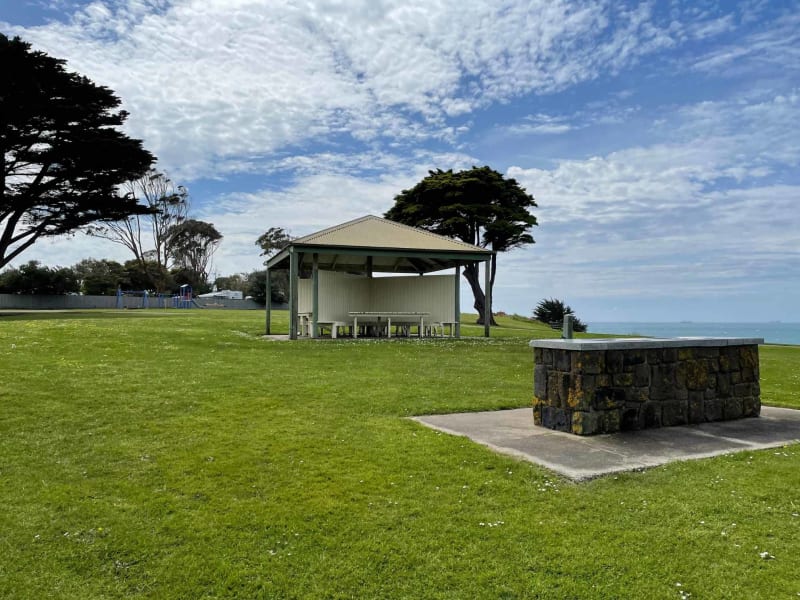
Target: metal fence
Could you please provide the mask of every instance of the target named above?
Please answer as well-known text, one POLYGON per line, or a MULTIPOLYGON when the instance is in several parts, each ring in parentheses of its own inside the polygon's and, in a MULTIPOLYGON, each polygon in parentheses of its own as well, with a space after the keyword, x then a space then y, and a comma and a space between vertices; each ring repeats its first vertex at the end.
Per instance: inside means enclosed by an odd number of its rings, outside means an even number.
MULTIPOLYGON (((68 309, 111 309, 118 308, 118 300, 116 296, 87 295, 32 295, 0 294, 0 309, 39 310, 68 309)), ((251 299, 241 300, 218 298, 195 298, 196 306, 200 308, 221 309, 263 310, 264 306, 257 303, 251 299)), ((142 296, 121 296, 121 308, 136 309, 145 308, 142 296)), ((147 308, 154 309, 161 307, 172 308, 172 297, 160 298, 151 295, 147 300, 147 308)), ((287 308, 285 305, 273 305, 273 309, 287 308)))

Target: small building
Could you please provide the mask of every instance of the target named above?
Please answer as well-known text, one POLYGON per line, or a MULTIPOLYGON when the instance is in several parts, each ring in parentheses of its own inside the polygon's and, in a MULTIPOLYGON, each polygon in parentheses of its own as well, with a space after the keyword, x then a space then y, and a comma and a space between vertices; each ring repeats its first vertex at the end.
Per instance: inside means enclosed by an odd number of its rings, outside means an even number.
MULTIPOLYGON (((296 239, 267 262, 267 282, 270 289, 271 273, 277 269, 289 270, 290 340, 302 336, 318 337, 321 327, 329 328, 334 338, 340 328, 348 328, 356 335, 364 325, 391 336, 391 326, 416 327, 420 336, 448 325, 451 335, 460 336, 460 276, 463 265, 485 262, 485 289, 486 295, 485 336, 489 336, 490 311, 491 302, 489 281, 490 263, 493 251, 374 216, 369 215, 296 239), (440 274, 450 270, 453 274, 440 274)), ((266 305, 266 333, 271 333, 270 305, 266 305)))
POLYGON ((244 299, 243 291, 237 290, 230 290, 227 289, 223 290, 218 290, 196 296, 200 298, 204 298, 215 299, 213 298, 240 300, 244 299))

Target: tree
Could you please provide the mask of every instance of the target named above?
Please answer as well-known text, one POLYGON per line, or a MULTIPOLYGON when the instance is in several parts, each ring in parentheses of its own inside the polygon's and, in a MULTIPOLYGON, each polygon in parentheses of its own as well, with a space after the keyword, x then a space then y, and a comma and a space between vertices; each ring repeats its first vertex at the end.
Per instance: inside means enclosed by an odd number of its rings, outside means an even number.
POLYGON ((189 278, 197 282, 205 283, 208 278, 208 270, 210 262, 220 243, 222 236, 213 224, 193 219, 189 219, 171 228, 168 234, 168 246, 173 256, 176 269, 189 272, 189 278))
POLYGON ((68 234, 96 221, 113 221, 148 212, 134 197, 118 195, 118 185, 145 173, 155 158, 143 148, 140 140, 131 139, 118 130, 128 116, 126 112, 118 109, 121 100, 109 89, 95 84, 87 78, 65 70, 64 61, 30 49, 30 44, 0 34, 0 63, 4 66, 0 81, 0 143, 4 156, 0 197, 0 269, 41 238, 68 234))
POLYGON ((184 284, 191 285, 194 295, 203 294, 211 291, 212 287, 203 275, 188 268, 177 267, 170 270, 176 289, 184 284))
MULTIPOLYGON (((144 271, 148 270, 144 264, 150 260, 166 270, 171 265, 172 249, 169 244, 169 234, 172 229, 186 220, 189 206, 188 193, 185 187, 176 185, 163 173, 151 169, 141 177, 125 183, 124 188, 126 193, 136 198, 151 210, 145 215, 134 215, 122 220, 91 227, 89 233, 122 245, 130 250, 144 271)), ((163 277, 151 282, 149 286, 163 292, 163 277)))
MULTIPOLYGON (((459 239, 467 243, 501 252, 535 242, 528 232, 538 221, 528 210, 537 206, 532 196, 513 179, 507 179, 487 166, 458 172, 437 170, 432 172, 410 190, 404 190, 395 197, 395 205, 384 215, 388 219, 429 230, 438 234, 459 239)), ((483 323, 485 295, 480 283, 479 266, 475 263, 465 266, 463 273, 472 290, 479 324, 483 323)), ((497 268, 496 254, 491 259, 490 280, 489 287, 493 289, 497 268)))
POLYGON ((72 267, 80 284, 82 293, 88 295, 115 295, 118 287, 129 288, 128 276, 123 265, 115 261, 107 260, 84 259, 72 267))
MULTIPOLYGON (((565 315, 574 315, 573 309, 562 301, 557 299, 550 298, 541 300, 533 311, 533 315, 536 320, 554 327, 559 328, 563 327, 563 319, 565 315)), ((576 317, 573 318, 573 330, 576 332, 586 332, 588 327, 576 317)))
POLYGON ((37 295, 61 295, 79 292, 79 283, 74 271, 68 267, 52 267, 43 266, 37 261, 30 261, 16 269, 8 269, 0 275, 0 293, 26 294, 37 295))
POLYGON ((247 290, 248 280, 248 275, 245 273, 237 273, 230 276, 217 277, 214 283, 218 290, 228 290, 245 292, 247 290))
POLYGON ((262 249, 260 256, 270 257, 287 246, 294 238, 286 232, 283 228, 277 227, 271 227, 263 234, 254 243, 262 249))
MULTIPOLYGON (((288 272, 284 270, 271 271, 271 303, 284 304, 288 302, 289 290, 288 272)), ((266 270, 258 270, 250 273, 247 279, 247 286, 245 292, 247 296, 251 296, 253 300, 261 304, 266 304, 266 270)))
POLYGON ((129 289, 138 291, 145 290, 152 292, 163 292, 173 290, 177 287, 173 276, 166 268, 153 261, 146 260, 142 263, 136 260, 129 260, 124 263, 125 273, 125 280, 129 289), (153 285, 153 281, 158 282, 157 286, 153 285))

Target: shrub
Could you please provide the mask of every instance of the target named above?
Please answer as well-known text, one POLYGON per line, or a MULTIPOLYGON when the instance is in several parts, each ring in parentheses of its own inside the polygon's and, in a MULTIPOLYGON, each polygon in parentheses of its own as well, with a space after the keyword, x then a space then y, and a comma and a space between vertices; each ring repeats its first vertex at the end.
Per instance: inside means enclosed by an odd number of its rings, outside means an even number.
POLYGON ((565 315, 573 315, 573 330, 576 332, 587 332, 587 326, 574 316, 574 312, 572 308, 560 300, 551 298, 541 300, 533 311, 533 315, 535 319, 556 328, 560 329, 563 325, 563 320, 565 315))

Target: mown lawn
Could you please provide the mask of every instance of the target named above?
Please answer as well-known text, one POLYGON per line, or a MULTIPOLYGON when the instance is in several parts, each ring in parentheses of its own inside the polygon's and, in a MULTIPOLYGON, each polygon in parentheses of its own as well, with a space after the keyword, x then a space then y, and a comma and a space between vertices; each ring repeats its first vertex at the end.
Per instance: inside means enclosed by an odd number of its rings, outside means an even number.
MULTIPOLYGON (((573 484, 540 467, 502 456, 464 439, 429 430, 402 417, 418 414, 528 406, 531 397, 532 359, 528 339, 558 333, 506 318, 492 339, 280 342, 262 339, 263 314, 240 311, 149 311, 38 314, 0 320, 0 597, 17 598, 797 598, 800 591, 800 446, 743 453, 573 484)), ((800 347, 762 347, 762 398, 765 403, 800 408, 800 347)), ((464 326, 463 333, 478 335, 482 328, 464 326)), ((277 314, 278 328, 286 329, 285 314, 277 314)))

